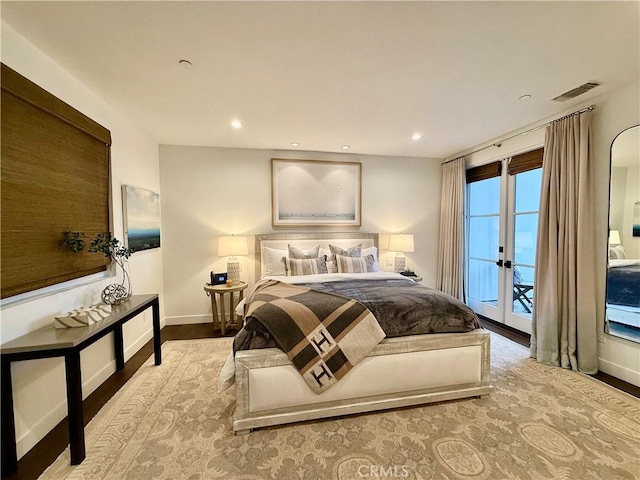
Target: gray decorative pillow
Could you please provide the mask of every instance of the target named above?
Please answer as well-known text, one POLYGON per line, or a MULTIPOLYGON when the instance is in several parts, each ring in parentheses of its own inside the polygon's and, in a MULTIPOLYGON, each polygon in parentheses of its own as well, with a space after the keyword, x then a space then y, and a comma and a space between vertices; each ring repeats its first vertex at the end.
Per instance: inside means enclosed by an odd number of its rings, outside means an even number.
POLYGON ((319 245, 307 250, 303 250, 288 244, 288 257, 294 259, 314 259, 319 257, 319 245))
POLYGON ((329 248, 332 254, 338 254, 343 256, 352 257, 360 257, 362 249, 362 244, 357 245, 346 249, 329 244, 329 248))
POLYGON ((308 275, 324 273, 327 273, 326 269, 326 265, 323 257, 319 257, 317 258, 303 259, 285 258, 286 267, 288 276, 308 275))
POLYGON ((375 272, 379 271, 378 265, 375 259, 374 255, 370 254, 363 257, 348 257, 340 255, 336 255, 336 260, 338 273, 354 273, 375 272))
POLYGON ((363 273, 367 271, 367 265, 365 259, 361 257, 352 257, 336 254, 336 260, 338 271, 338 273, 363 273))
POLYGON ((362 250, 362 244, 357 245, 353 247, 346 249, 329 244, 329 247, 331 254, 326 260, 327 265, 328 273, 337 273, 339 272, 337 264, 336 255, 340 255, 348 257, 360 257, 362 250))

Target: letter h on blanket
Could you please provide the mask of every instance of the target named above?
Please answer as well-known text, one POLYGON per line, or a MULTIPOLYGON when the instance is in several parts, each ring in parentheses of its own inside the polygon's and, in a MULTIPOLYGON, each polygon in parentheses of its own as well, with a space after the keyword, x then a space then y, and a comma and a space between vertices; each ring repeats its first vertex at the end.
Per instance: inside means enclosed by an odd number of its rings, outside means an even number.
POLYGON ((279 346, 286 354, 312 390, 318 394, 324 392, 342 378, 369 353, 386 335, 371 312, 357 301, 333 294, 316 291, 307 287, 292 285, 273 280, 269 280, 256 286, 248 299, 247 318, 252 318, 264 325, 279 346))

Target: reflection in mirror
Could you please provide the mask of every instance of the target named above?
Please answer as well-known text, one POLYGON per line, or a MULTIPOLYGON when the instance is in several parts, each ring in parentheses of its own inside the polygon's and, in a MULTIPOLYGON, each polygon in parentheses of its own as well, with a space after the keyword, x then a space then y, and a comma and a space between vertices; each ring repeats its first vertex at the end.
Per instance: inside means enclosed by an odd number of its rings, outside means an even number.
POLYGON ((614 139, 611 149, 611 166, 609 216, 609 248, 607 276, 607 292, 606 313, 608 333, 640 343, 640 126, 635 126, 622 132, 614 139))

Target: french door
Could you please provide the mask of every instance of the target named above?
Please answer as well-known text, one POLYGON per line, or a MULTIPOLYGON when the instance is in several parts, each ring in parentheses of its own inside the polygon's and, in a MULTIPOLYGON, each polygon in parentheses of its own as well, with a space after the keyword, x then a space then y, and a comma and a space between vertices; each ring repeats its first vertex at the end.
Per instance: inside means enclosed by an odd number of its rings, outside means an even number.
MULTIPOLYGON (((534 279, 538 214, 542 171, 538 163, 529 163, 523 167, 520 157, 515 157, 509 162, 505 160, 467 171, 466 240, 466 303, 479 314, 527 333, 531 333, 531 320, 535 290, 534 279)), ((538 160, 541 166, 541 149, 538 160)))

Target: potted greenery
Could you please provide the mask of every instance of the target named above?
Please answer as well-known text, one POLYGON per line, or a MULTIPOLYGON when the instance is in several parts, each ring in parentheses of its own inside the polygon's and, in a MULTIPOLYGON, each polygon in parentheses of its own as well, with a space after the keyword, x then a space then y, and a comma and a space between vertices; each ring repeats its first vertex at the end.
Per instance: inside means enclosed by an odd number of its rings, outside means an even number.
POLYGON ((105 257, 109 258, 123 270, 123 278, 121 283, 108 285, 102 292, 102 302, 112 305, 117 305, 128 299, 131 295, 131 289, 130 278, 128 272, 128 259, 134 251, 127 247, 120 245, 120 241, 116 238, 112 236, 110 232, 100 233, 93 239, 83 232, 65 231, 63 235, 63 247, 76 253, 83 252, 88 243, 87 253, 102 253, 105 257))

